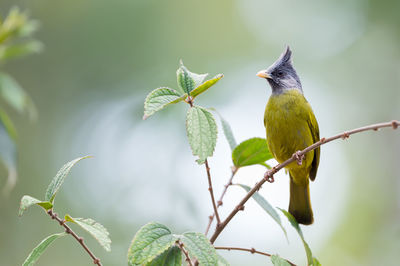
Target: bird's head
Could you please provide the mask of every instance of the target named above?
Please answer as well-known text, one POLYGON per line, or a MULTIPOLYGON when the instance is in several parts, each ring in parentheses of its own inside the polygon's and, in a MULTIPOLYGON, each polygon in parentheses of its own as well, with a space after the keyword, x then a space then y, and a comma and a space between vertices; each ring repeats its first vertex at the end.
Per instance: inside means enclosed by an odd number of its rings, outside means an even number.
POLYGON ((276 62, 273 63, 270 67, 265 70, 262 70, 257 73, 257 76, 267 79, 271 87, 273 92, 278 94, 283 92, 289 89, 297 89, 302 93, 302 88, 300 80, 292 64, 292 52, 288 45, 285 50, 281 55, 276 62))

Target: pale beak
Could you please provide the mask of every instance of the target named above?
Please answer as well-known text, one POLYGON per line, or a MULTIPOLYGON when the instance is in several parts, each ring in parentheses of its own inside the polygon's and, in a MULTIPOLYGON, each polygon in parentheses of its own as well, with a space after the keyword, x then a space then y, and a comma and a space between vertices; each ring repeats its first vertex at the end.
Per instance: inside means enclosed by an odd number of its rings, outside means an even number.
POLYGON ((268 70, 263 70, 259 71, 256 75, 259 77, 264 78, 271 78, 271 77, 267 71, 268 70))

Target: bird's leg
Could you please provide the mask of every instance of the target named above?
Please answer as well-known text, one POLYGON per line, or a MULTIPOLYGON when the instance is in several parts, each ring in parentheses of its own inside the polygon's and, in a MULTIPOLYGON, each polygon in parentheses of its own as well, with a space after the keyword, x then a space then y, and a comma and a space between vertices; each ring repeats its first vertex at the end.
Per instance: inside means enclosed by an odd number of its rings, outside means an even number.
POLYGON ((298 165, 302 165, 302 162, 305 156, 306 155, 302 154, 300 150, 298 151, 293 154, 294 158, 297 162, 298 165))

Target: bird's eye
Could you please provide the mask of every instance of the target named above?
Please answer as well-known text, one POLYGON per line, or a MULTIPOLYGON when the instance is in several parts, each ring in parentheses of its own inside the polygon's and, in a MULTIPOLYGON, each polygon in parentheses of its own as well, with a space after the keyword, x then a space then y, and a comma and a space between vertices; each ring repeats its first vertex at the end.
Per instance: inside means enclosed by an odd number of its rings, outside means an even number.
POLYGON ((280 77, 284 76, 283 75, 283 73, 284 72, 281 71, 277 72, 277 76, 280 77))

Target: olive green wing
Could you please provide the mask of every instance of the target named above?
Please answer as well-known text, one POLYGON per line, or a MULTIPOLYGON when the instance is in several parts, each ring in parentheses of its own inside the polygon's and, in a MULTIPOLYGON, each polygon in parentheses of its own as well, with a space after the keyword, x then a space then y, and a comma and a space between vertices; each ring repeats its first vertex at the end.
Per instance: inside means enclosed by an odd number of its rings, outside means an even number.
MULTIPOLYGON (((317 142, 320 140, 318 123, 313 112, 311 111, 308 120, 308 124, 312 135, 313 143, 317 142)), ((317 171, 319 165, 320 155, 320 147, 319 147, 314 150, 314 156, 309 176, 312 181, 314 181, 316 177, 317 171)))

